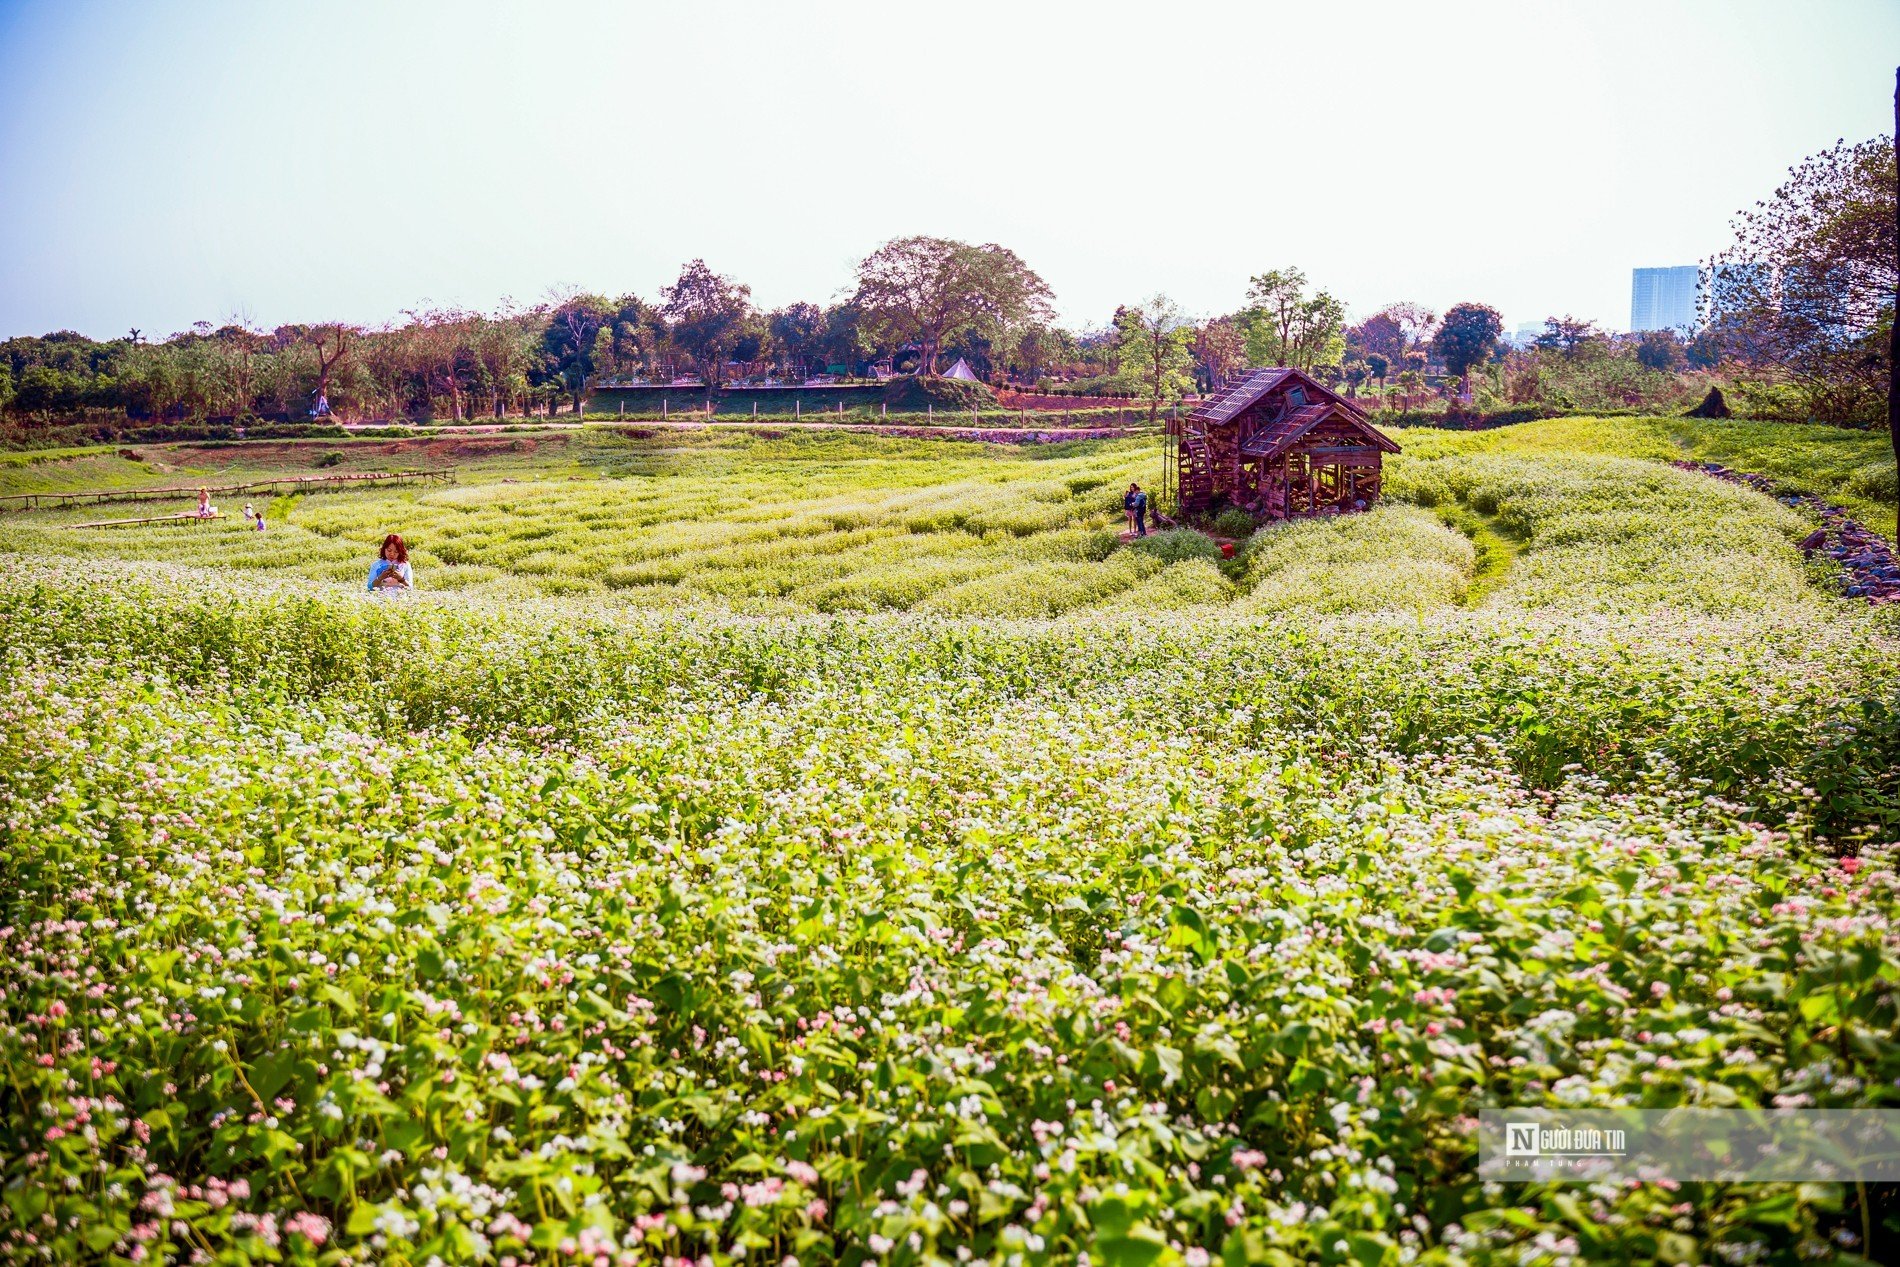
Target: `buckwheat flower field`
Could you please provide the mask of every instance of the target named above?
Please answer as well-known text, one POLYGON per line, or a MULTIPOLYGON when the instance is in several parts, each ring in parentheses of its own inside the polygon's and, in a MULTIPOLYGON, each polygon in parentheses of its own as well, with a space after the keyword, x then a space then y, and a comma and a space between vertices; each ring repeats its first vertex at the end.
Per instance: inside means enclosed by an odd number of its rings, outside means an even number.
MULTIPOLYGON (((1855 1185, 1486 1184, 1476 1177, 1476 1112, 1495 1105, 1878 1107, 1900 1098, 1900 619, 1847 598, 1794 546, 1814 525, 1762 493, 1669 467, 1672 456, 1764 451, 1769 428, 1568 419, 1472 436, 1401 432, 1388 503, 1366 515, 1258 530, 1229 558, 1195 532, 1120 542, 1120 488, 1154 473, 1152 443, 1082 442, 1030 453, 918 440, 614 442, 453 487, 302 498, 261 539, 224 525, 83 532, 60 510, 0 522, 0 1261, 12 1263, 637 1264, 1529 1264, 1853 1261, 1870 1253, 1855 1185), (412 535, 420 592, 392 600, 358 592, 375 542, 392 529, 412 535)), ((1876 436, 1833 489, 1880 492, 1876 436)))

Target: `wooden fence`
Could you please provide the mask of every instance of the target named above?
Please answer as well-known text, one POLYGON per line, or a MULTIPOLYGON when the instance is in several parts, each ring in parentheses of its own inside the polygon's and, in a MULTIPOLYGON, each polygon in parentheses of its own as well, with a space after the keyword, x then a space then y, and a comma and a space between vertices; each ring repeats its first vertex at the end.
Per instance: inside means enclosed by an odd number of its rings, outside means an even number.
POLYGON ((412 470, 406 471, 284 477, 224 485, 197 485, 108 490, 24 493, 0 496, 0 509, 21 511, 103 503, 172 500, 182 497, 195 497, 201 488, 216 496, 273 495, 296 492, 318 492, 364 485, 386 486, 419 483, 454 483, 453 472, 442 470, 412 470))

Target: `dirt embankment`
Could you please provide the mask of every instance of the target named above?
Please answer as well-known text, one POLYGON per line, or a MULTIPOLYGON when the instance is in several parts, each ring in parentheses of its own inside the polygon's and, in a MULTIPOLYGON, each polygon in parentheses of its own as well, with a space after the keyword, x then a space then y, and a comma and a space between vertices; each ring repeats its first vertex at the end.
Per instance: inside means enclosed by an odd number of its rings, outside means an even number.
POLYGON ((571 432, 553 431, 543 433, 458 436, 424 436, 412 438, 338 441, 334 438, 290 441, 186 442, 172 446, 177 454, 189 453, 209 464, 242 464, 248 466, 309 466, 313 451, 333 449, 347 454, 353 465, 366 460, 381 460, 411 466, 426 467, 506 454, 531 454, 568 445, 571 432))

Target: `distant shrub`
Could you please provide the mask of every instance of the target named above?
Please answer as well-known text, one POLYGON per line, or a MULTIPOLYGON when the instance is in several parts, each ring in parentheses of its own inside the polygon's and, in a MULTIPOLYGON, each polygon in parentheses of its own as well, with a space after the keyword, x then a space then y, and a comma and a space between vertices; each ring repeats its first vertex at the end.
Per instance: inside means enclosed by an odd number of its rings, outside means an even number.
POLYGON ((1872 501, 1893 502, 1900 493, 1900 484, 1894 463, 1882 460, 1866 463, 1854 469, 1843 485, 1849 493, 1872 501))
POLYGON ((1810 403, 1798 388, 1790 384, 1745 379, 1732 382, 1726 394, 1727 402, 1735 416, 1755 419, 1789 421, 1806 421, 1812 419, 1813 411, 1810 403))
POLYGON ((1229 506, 1222 509, 1214 518, 1211 526, 1216 535, 1238 539, 1249 537, 1258 526, 1258 521, 1253 514, 1239 507, 1229 506))
POLYGON ((1196 559, 1215 561, 1221 557, 1220 546, 1206 534, 1190 529, 1179 529, 1153 533, 1132 543, 1132 548, 1151 554, 1169 564, 1173 564, 1196 559))
POLYGON ((329 451, 317 458, 313 465, 319 468, 331 468, 341 465, 345 459, 345 455, 339 451, 329 451))

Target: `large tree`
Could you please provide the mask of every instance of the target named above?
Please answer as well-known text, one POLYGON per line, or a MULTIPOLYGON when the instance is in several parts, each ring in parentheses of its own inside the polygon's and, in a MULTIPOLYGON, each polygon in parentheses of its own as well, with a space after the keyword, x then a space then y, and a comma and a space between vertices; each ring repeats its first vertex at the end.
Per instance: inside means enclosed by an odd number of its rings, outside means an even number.
POLYGON ((1504 325, 1498 310, 1487 305, 1461 302, 1447 311, 1430 343, 1432 351, 1450 372, 1460 376, 1460 398, 1469 398, 1469 374, 1472 367, 1486 361, 1496 349, 1504 325))
POLYGON ((703 260, 695 259, 685 266, 674 284, 662 289, 663 311, 668 321, 674 343, 693 361, 705 386, 716 389, 723 381, 726 361, 749 333, 748 327, 753 314, 749 288, 711 270, 703 260))
POLYGON ((1216 390, 1228 376, 1246 364, 1247 346, 1244 334, 1231 318, 1221 317, 1207 321, 1195 333, 1192 346, 1202 390, 1210 391, 1216 390))
POLYGON ((597 373, 604 371, 619 374, 655 375, 661 350, 668 340, 664 314, 636 295, 627 294, 615 301, 615 309, 608 322, 610 352, 607 363, 596 367, 597 373))
POLYGON ((469 414, 466 398, 482 379, 482 363, 477 349, 484 318, 468 311, 453 308, 436 310, 411 310, 408 334, 413 365, 431 403, 440 396, 448 399, 450 420, 463 421, 469 414))
POLYGON ((1255 365, 1283 365, 1309 372, 1320 364, 1337 364, 1346 350, 1342 334, 1344 306, 1326 291, 1306 292, 1307 278, 1300 269, 1292 267, 1268 271, 1251 279, 1248 295, 1250 306, 1241 317, 1249 359, 1255 365))
POLYGON ((1683 343, 1673 331, 1665 329, 1642 332, 1637 341, 1635 354, 1638 361, 1644 368, 1661 372, 1669 372, 1679 369, 1685 361, 1683 343))
POLYGON ((823 309, 811 303, 797 302, 771 312, 766 320, 770 341, 783 373, 804 377, 809 371, 809 360, 820 351, 826 328, 826 315, 823 309))
POLYGON ((548 315, 541 342, 545 368, 543 381, 550 379, 559 383, 578 414, 589 377, 595 373, 594 353, 597 333, 610 320, 613 310, 607 299, 597 295, 571 293, 561 298, 548 315))
POLYGON ((527 386, 525 374, 529 365, 532 337, 522 320, 505 309, 502 314, 481 324, 475 335, 473 352, 480 369, 479 381, 488 398, 488 407, 493 416, 502 417, 509 401, 523 394, 527 386))
POLYGON ((1745 363, 1777 372, 1801 391, 1815 416, 1833 421, 1873 423, 1887 414, 1891 328, 1900 270, 1900 230, 1896 230, 1896 146, 1893 137, 1880 137, 1853 144, 1842 142, 1799 163, 1771 196, 1736 216, 1733 243, 1706 265, 1704 288, 1711 322, 1722 336, 1725 352, 1745 363))
POLYGON ((1032 325, 1025 328, 1015 340, 1013 353, 1009 360, 1010 366, 1032 385, 1042 377, 1059 349, 1059 335, 1044 325, 1032 325))
POLYGON ((859 365, 874 350, 869 343, 861 319, 862 315, 854 303, 833 305, 825 311, 825 324, 816 348, 827 365, 842 364, 855 374, 859 365))
POLYGON ((1438 319, 1437 314, 1428 306, 1412 301, 1399 301, 1386 306, 1381 312, 1395 322, 1400 330, 1402 347, 1396 359, 1403 359, 1404 352, 1424 346, 1433 335, 1438 319))
POLYGON ((1122 308, 1118 326, 1119 340, 1125 368, 1132 370, 1149 397, 1151 426, 1157 421, 1159 404, 1165 394, 1178 395, 1187 384, 1183 373, 1192 362, 1191 343, 1195 332, 1178 306, 1164 294, 1158 294, 1138 305, 1122 308))
POLYGON ((1566 355, 1574 355, 1579 346, 1593 339, 1600 338, 1602 333, 1591 321, 1566 315, 1562 317, 1550 317, 1546 319, 1545 330, 1534 339, 1534 345, 1540 349, 1560 351, 1566 355))
POLYGON ((301 341, 312 348, 316 363, 315 389, 310 404, 310 413, 328 412, 331 406, 328 398, 332 381, 344 364, 349 354, 352 342, 362 334, 362 329, 350 323, 328 322, 315 325, 295 327, 301 341))
POLYGON ((219 363, 222 399, 219 411, 238 418, 251 417, 255 407, 255 384, 259 358, 268 345, 267 336, 253 330, 242 321, 234 321, 213 332, 212 342, 219 363))
POLYGON ((1412 301, 1398 301, 1385 306, 1347 332, 1348 343, 1356 344, 1367 356, 1378 355, 1387 364, 1401 362, 1406 352, 1420 345, 1431 333, 1437 319, 1432 309, 1412 301))
POLYGON ((974 245, 930 236, 915 236, 888 241, 860 263, 854 301, 865 329, 876 339, 891 344, 912 340, 921 349, 919 373, 935 374, 940 349, 947 337, 968 328, 996 343, 1016 328, 1053 319, 1052 293, 1046 283, 1013 252, 996 244, 974 245))

